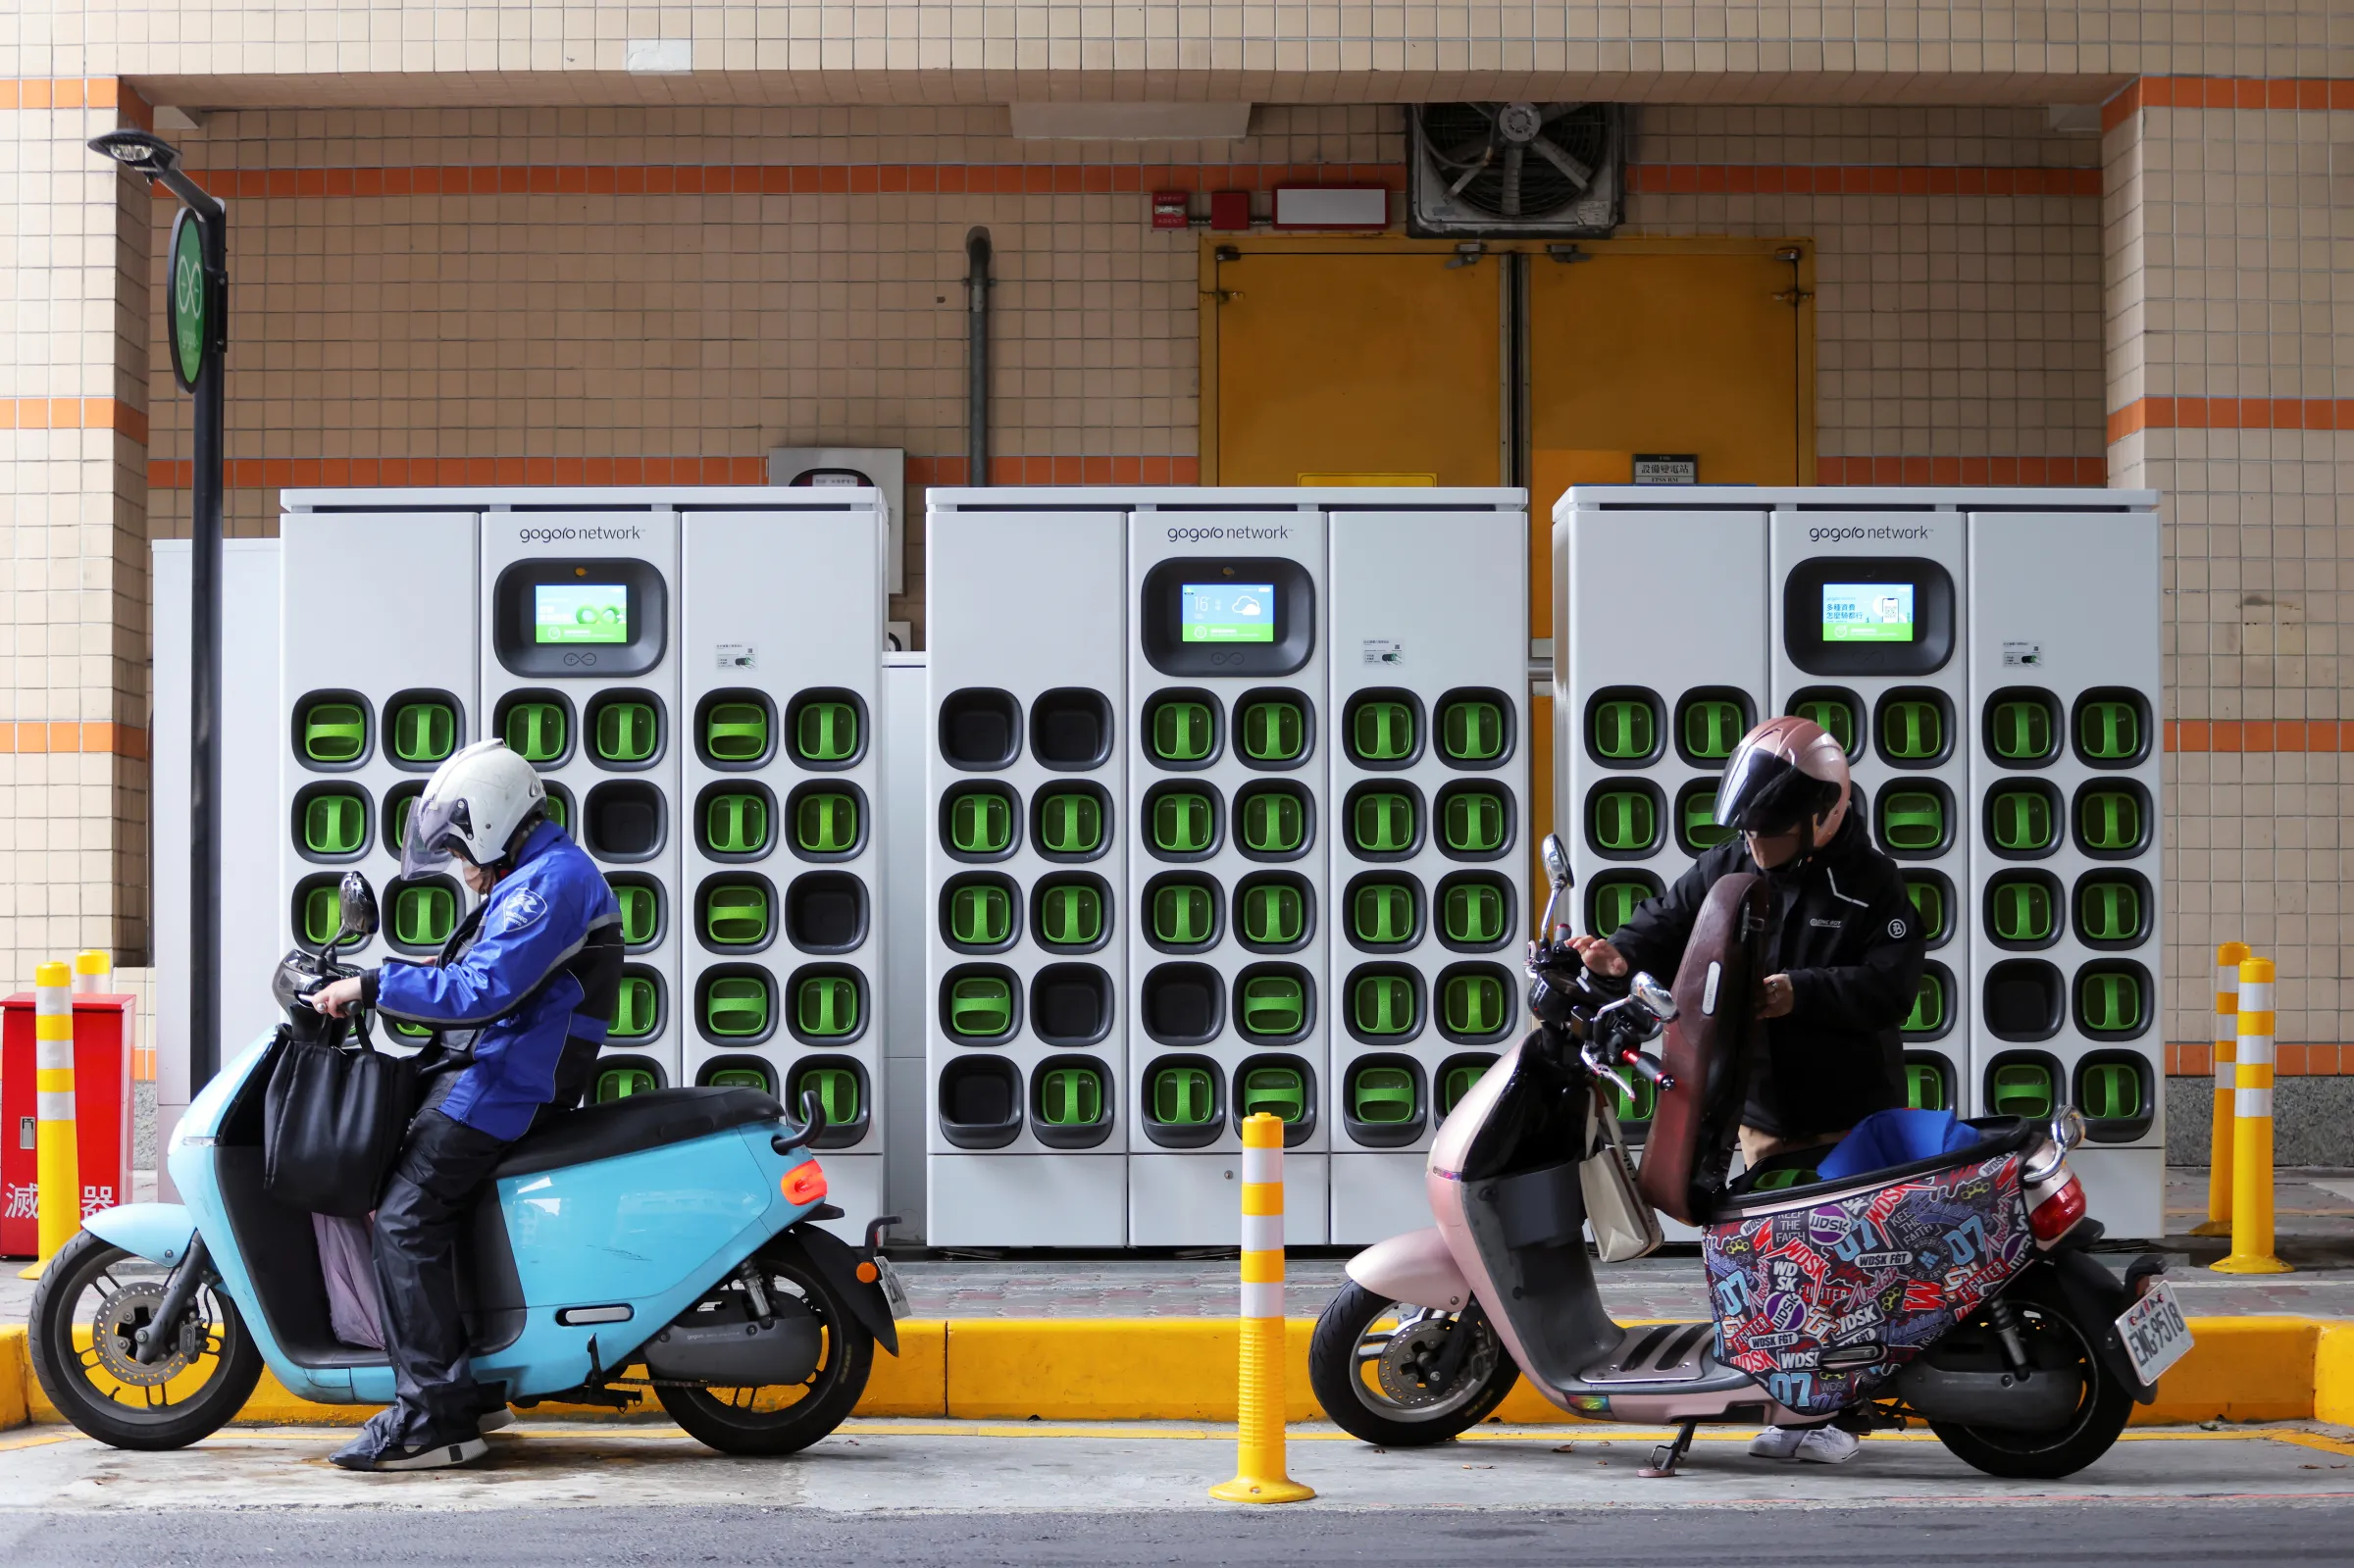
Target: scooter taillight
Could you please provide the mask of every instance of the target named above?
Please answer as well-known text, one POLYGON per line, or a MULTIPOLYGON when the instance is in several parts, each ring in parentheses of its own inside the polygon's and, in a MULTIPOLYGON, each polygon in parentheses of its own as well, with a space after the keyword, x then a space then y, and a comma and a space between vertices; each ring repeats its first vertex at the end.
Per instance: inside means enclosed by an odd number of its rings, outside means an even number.
POLYGON ((787 1172, 781 1180, 781 1189, 786 1200, 796 1205, 814 1204, 824 1199, 828 1190, 827 1180, 819 1163, 814 1159, 805 1161, 787 1172))
POLYGON ((2064 1165, 2051 1179, 2030 1190, 2030 1226, 2038 1244, 2048 1247, 2068 1234, 2086 1214, 2086 1202, 2081 1185, 2064 1165))

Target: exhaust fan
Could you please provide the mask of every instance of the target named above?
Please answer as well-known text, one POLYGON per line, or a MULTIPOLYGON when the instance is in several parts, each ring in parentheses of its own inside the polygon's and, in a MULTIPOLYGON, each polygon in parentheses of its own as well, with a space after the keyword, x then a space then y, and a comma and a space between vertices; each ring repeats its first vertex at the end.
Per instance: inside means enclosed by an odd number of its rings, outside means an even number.
POLYGON ((1410 112, 1409 232, 1420 236, 1588 237, 1606 235, 1622 221, 1627 115, 1623 106, 1605 103, 1462 102, 1414 106, 1410 112))

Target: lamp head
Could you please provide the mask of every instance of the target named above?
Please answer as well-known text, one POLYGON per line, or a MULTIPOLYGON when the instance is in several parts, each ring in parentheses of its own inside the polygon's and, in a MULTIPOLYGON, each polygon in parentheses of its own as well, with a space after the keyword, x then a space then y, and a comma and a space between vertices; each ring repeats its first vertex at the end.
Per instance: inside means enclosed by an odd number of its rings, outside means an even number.
POLYGON ((113 159, 127 168, 159 178, 179 171, 181 156, 172 145, 150 132, 136 129, 125 129, 106 133, 90 140, 88 146, 94 151, 113 159))

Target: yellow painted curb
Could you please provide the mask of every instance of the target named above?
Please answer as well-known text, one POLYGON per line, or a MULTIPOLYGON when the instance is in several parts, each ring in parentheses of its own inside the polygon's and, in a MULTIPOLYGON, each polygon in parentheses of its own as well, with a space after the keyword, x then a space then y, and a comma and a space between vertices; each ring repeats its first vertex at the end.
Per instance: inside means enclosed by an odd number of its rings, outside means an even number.
MULTIPOLYGON (((899 1325, 901 1354, 878 1356, 858 1416, 977 1420, 1233 1422, 1240 1340, 1235 1320, 1194 1318, 906 1320, 899 1325)), ((2138 1426, 2223 1420, 2246 1422, 2314 1419, 2354 1426, 2354 1322, 2279 1316, 2191 1319, 2196 1345, 2163 1380, 2157 1402, 2133 1412, 2138 1426)), ((0 1428, 60 1420, 31 1376, 24 1326, 0 1327, 0 1428)), ((267 1372, 239 1420, 244 1423, 349 1425, 364 1419, 373 1406, 322 1404, 296 1397, 267 1372)), ((1306 1381, 1306 1354, 1313 1319, 1287 1320, 1286 1416, 1293 1422, 1320 1417, 1306 1381)), ((1515 1426, 1560 1424, 1575 1420, 1539 1396, 1523 1378, 1496 1412, 1497 1421, 1515 1426)), ((611 1418, 599 1407, 547 1404, 540 1412, 587 1420, 611 1418)))

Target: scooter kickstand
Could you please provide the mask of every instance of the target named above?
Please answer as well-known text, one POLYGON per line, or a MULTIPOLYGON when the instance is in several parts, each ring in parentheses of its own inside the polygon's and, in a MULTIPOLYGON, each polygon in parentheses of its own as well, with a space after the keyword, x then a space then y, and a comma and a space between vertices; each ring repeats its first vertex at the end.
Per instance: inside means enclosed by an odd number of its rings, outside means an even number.
POLYGON ((1687 1420, 1680 1425, 1679 1431, 1673 1442, 1655 1446, 1649 1464, 1640 1468, 1637 1475, 1646 1479, 1672 1478, 1677 1472, 1678 1464, 1687 1452, 1695 1435, 1698 1420, 1687 1420))

